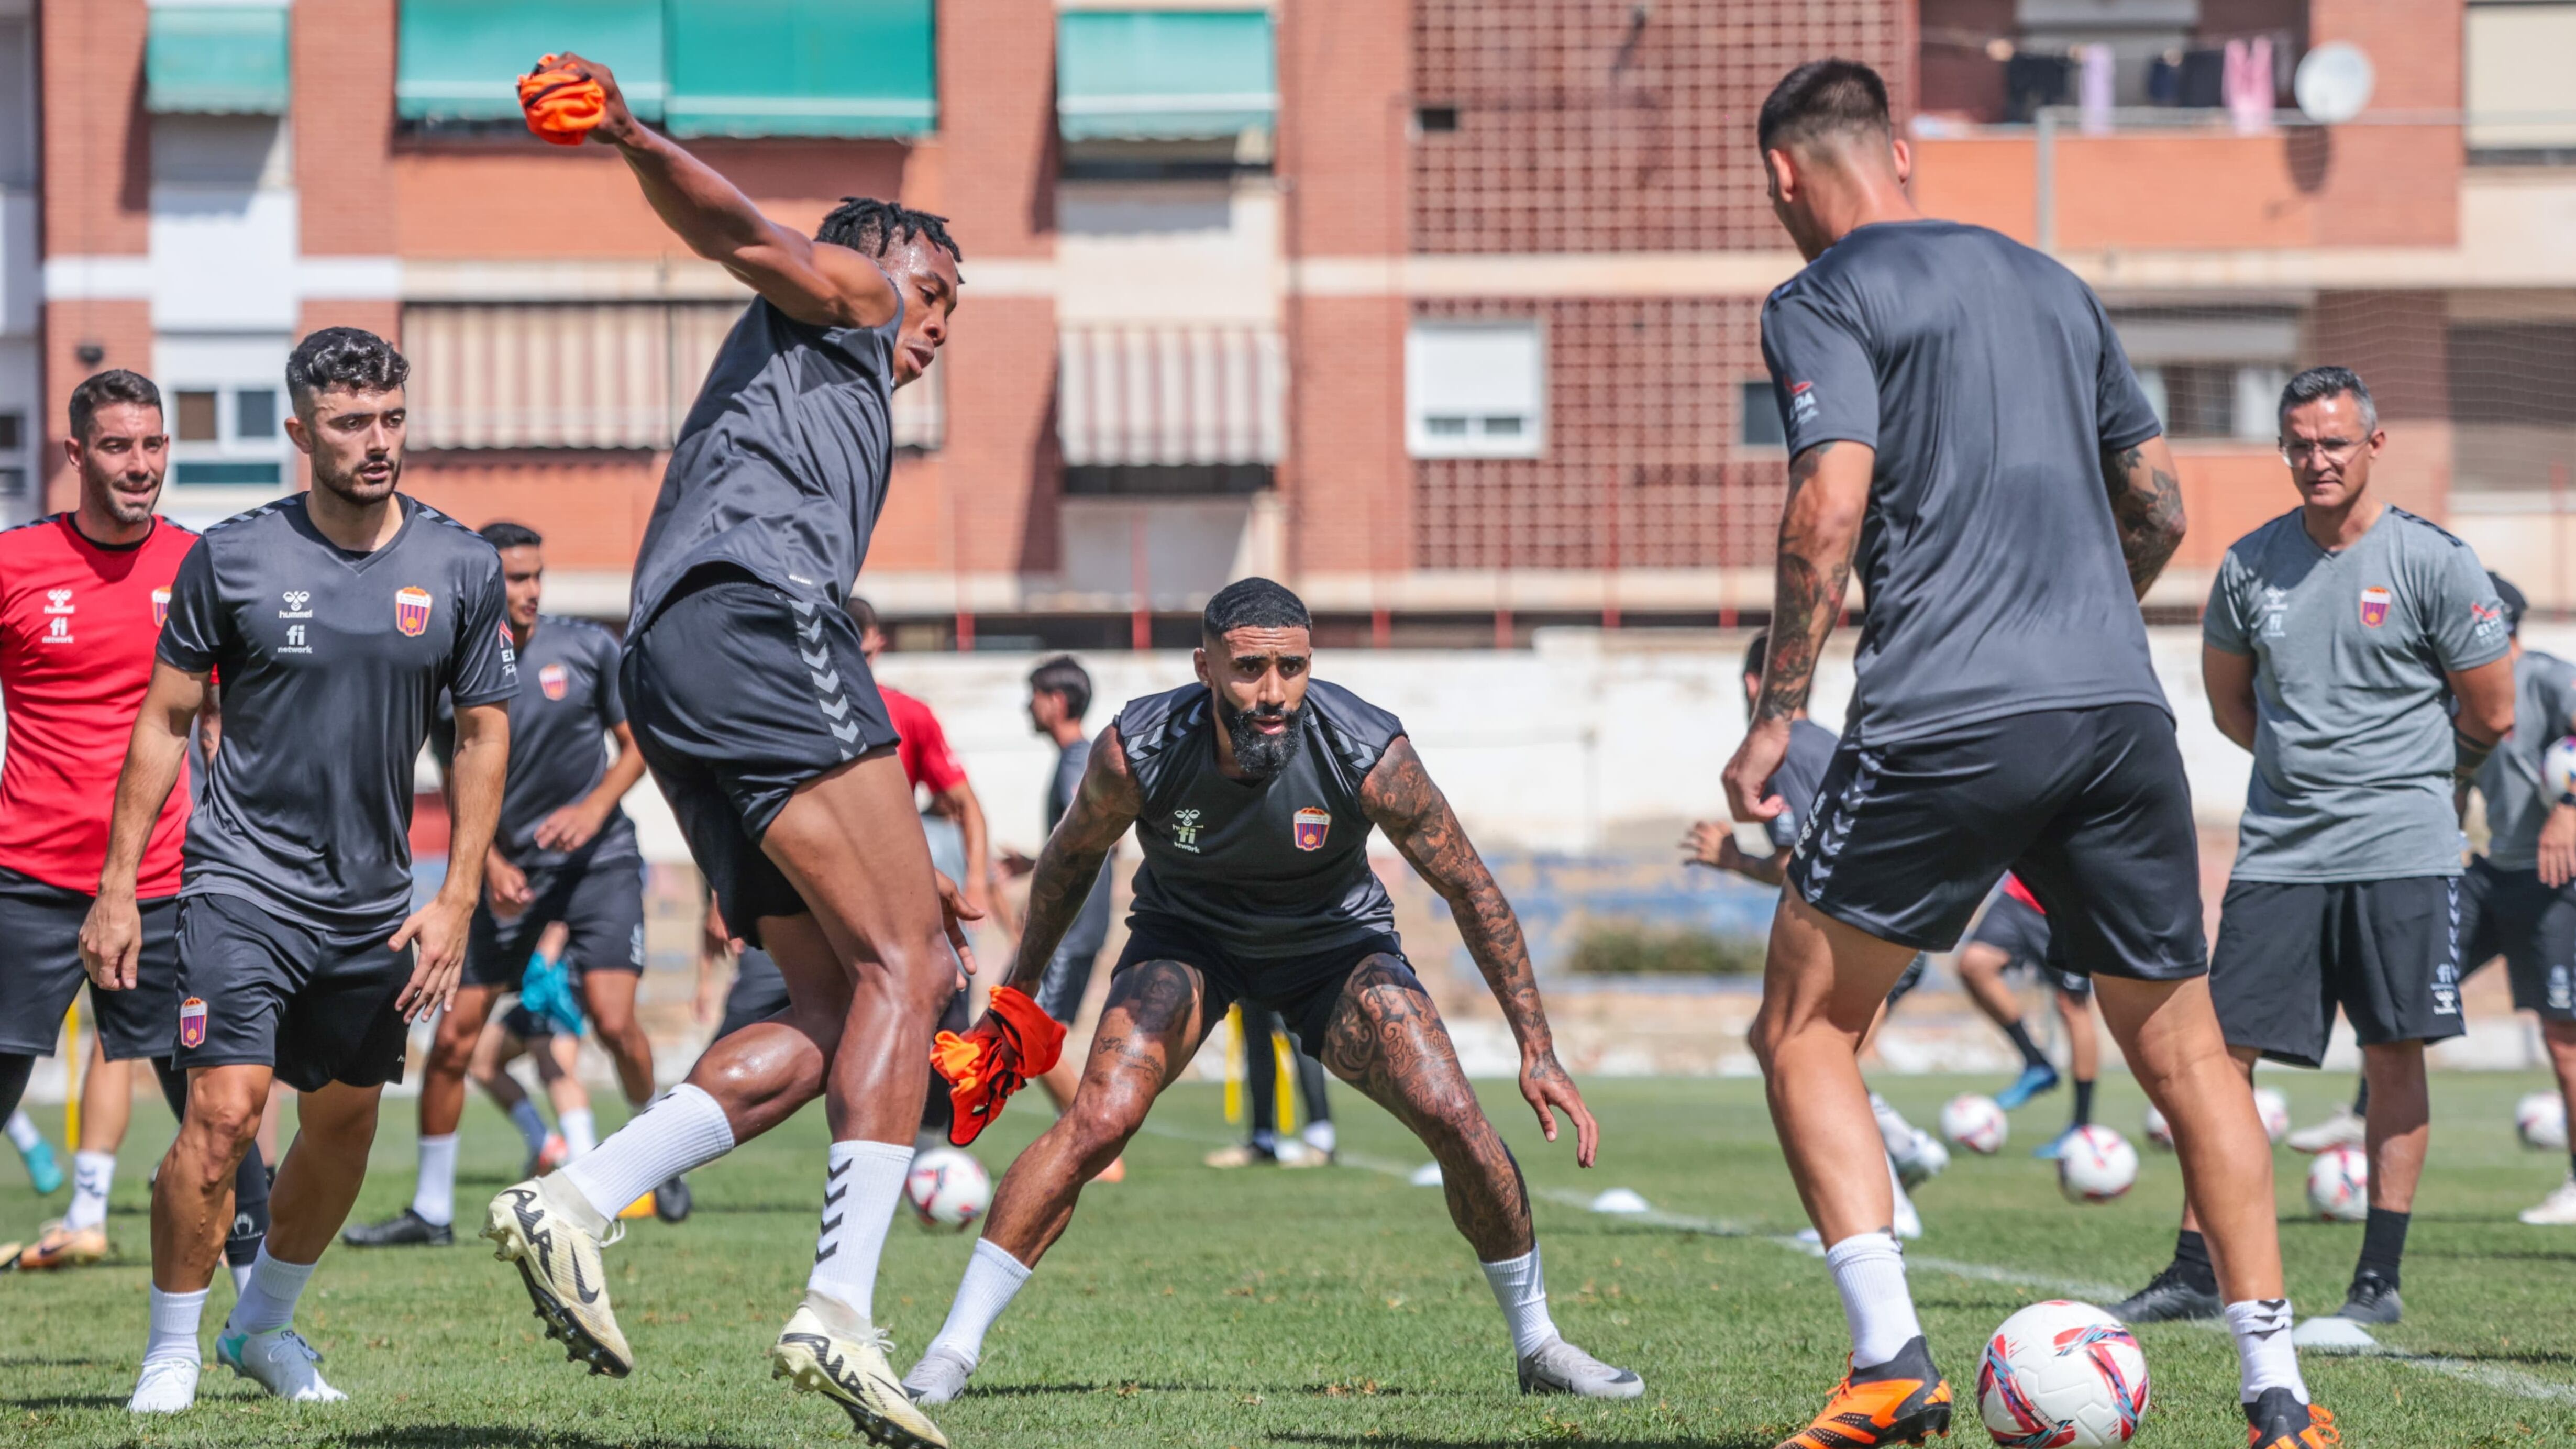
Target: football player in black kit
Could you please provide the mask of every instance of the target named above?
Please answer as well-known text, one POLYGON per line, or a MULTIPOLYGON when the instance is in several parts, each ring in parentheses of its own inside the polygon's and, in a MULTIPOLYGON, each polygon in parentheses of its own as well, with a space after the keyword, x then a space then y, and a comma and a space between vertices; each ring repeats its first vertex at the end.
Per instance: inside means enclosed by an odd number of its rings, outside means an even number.
POLYGON ((1379 828, 1445 900, 1522 1047, 1521 1089, 1552 1141, 1559 1110, 1574 1122, 1579 1164, 1592 1164, 1598 1130, 1557 1058, 1517 919, 1394 718, 1339 687, 1311 678, 1310 620, 1303 604, 1281 585, 1255 577, 1222 588, 1204 608, 1196 684, 1130 701, 1092 747, 1080 793, 1038 859, 1011 983, 1034 990, 1110 850, 1133 823, 1143 850, 1129 934, 1074 1101, 1006 1172, 947 1322, 904 1384, 925 1405, 954 1399, 977 1364, 984 1334, 1069 1222, 1082 1186, 1115 1158, 1232 1003, 1281 1013, 1302 1049, 1413 1128, 1441 1165, 1452 1218, 1471 1243, 1507 1316, 1523 1390, 1633 1399, 1644 1391, 1637 1374, 1603 1364, 1566 1341, 1550 1322, 1525 1189, 1515 1162, 1476 1101, 1432 1001, 1403 956, 1387 894, 1367 863, 1366 837, 1379 828))

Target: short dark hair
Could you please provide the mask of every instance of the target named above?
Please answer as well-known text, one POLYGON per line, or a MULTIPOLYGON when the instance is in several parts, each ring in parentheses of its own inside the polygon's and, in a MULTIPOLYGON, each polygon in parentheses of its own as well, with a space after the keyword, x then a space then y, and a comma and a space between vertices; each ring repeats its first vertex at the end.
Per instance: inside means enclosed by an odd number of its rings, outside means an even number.
POLYGON ((357 327, 329 327, 311 333, 296 346, 287 363, 286 382, 292 400, 299 414, 308 410, 315 395, 333 386, 359 391, 382 392, 404 385, 410 370, 409 362, 381 336, 357 327))
POLYGON ((1202 609, 1202 634, 1209 639, 1218 639, 1231 630, 1242 628, 1311 628, 1311 615, 1297 595, 1278 583, 1263 577, 1248 577, 1222 587, 1202 609))
POLYGON ((2337 365, 2321 365, 2306 369, 2289 380, 2280 397, 2277 419, 2285 427, 2287 414, 2298 406, 2330 397, 2346 395, 2354 398, 2365 434, 2377 431, 2378 417, 2374 400, 2360 376, 2349 368, 2337 365))
POLYGON ((69 399, 68 412, 71 436, 85 442, 92 431, 97 411, 102 407, 120 404, 134 404, 162 410, 163 404, 159 388, 148 378, 129 369, 106 369, 87 378, 74 389, 69 399))
POLYGON ((881 627, 878 614, 870 602, 862 596, 852 594, 845 603, 845 611, 863 638, 870 630, 877 630, 881 627))
POLYGON ((2518 636, 2519 624, 2528 606, 2527 598, 2521 590, 2500 574, 2489 571, 2488 578, 2502 605, 2509 636, 2518 636))
POLYGON ((1801 64, 1779 81, 1761 106, 1757 122, 1758 145, 1764 152, 1792 147, 1832 133, 1868 130, 1893 135, 1888 92, 1881 75, 1865 64, 1840 58, 1826 58, 1801 64))
POLYGON ((543 543, 543 537, 530 527, 511 521, 501 520, 487 523, 477 532, 498 550, 506 550, 519 547, 540 547, 543 543))
POLYGON ((963 264, 962 252, 947 231, 945 217, 875 198, 845 197, 841 205, 826 216, 816 232, 816 240, 852 249, 873 257, 883 257, 894 244, 919 238, 948 252, 953 260, 963 264))
POLYGON ((1087 714, 1093 688, 1091 678, 1081 664, 1071 655, 1059 655, 1041 662, 1028 677, 1032 693, 1055 693, 1063 699, 1068 714, 1078 722, 1087 714))
POLYGON ((1768 633, 1765 629, 1756 631, 1749 642, 1746 650, 1743 672, 1746 676, 1757 677, 1763 675, 1767 662, 1768 633))

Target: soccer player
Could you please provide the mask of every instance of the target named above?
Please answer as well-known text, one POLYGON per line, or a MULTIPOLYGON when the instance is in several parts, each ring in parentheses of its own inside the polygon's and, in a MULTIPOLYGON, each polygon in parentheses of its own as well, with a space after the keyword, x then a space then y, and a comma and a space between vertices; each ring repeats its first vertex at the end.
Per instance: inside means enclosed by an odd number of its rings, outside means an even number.
MULTIPOLYGON (((84 380, 70 395, 65 453, 80 482, 76 508, 0 534, 0 697, 5 697, 9 738, 0 772, 0 935, 11 955, 0 971, 0 1115, 14 1114, 36 1058, 52 1055, 67 1008, 83 981, 78 936, 99 884, 118 766, 153 674, 152 654, 174 578, 198 536, 154 514, 164 480, 168 442, 160 393, 150 379, 112 369, 84 380)), ((178 1025, 180 842, 189 817, 189 797, 175 790, 149 822, 135 881, 142 928, 132 989, 90 992, 99 1056, 112 1065, 92 1078, 101 1105, 110 1088, 131 1086, 122 1064, 149 1058, 175 1111, 188 1086, 169 1064, 178 1025)), ((107 1254, 106 1214, 128 1102, 91 1116, 74 1156, 74 1194, 66 1213, 14 1256, 18 1269, 48 1269, 94 1263, 107 1254)), ((224 1250, 237 1275, 248 1273, 267 1219, 267 1176, 254 1156, 227 1183, 237 1198, 224 1250)))
POLYGON ((521 999, 488 1021, 476 1042, 468 1070, 470 1079, 490 1096, 519 1129, 528 1152, 528 1176, 550 1171, 597 1146, 588 1092, 576 1074, 579 1042, 587 1026, 561 955, 568 933, 560 923, 545 933, 523 977, 521 999), (554 1107, 561 1131, 552 1130, 507 1067, 522 1055, 529 1057, 554 1107))
MULTIPOLYGON (((2460 1005, 2461 809, 2470 782, 2514 724, 2516 683, 2503 607, 2471 548, 2438 527, 2370 495, 2371 465, 2386 443, 2369 390, 2351 370, 2327 365, 2298 373, 2279 398, 2280 449, 2302 504, 2232 544, 2217 573, 2203 623, 2203 684, 2220 731, 2255 756, 2235 861, 2224 900, 2209 984, 2229 1047, 2247 1080, 2258 1057, 2313 1068, 2321 1065, 2338 1006, 2361 1044, 2368 1098, 2369 1209, 2360 1256, 2337 1323, 2300 1331, 2367 1340, 2359 1325, 2399 1321, 2402 1249, 2430 1132, 2424 1044, 2463 1033, 2460 1005)), ((2208 1316, 2218 1305, 2188 1203, 2174 1262, 2154 1282, 2113 1311, 2130 1322, 2208 1316)))
MULTIPOLYGON (((989 910, 992 874, 988 826, 980 801, 937 716, 927 703, 892 686, 878 685, 890 722, 900 738, 898 755, 907 779, 918 793, 928 794, 923 823, 935 870, 959 884, 967 903, 979 913, 989 910)), ((854 595, 846 606, 861 635, 863 657, 871 671, 888 643, 872 604, 854 595)))
MULTIPOLYGON (((65 1178, 51 1144, 45 1140, 32 1120, 22 1109, 11 1111, 6 1120, 6 1135, 28 1175, 31 1188, 40 1196, 49 1196, 63 1187, 65 1178)), ((14 1252, 0 1250, 6 1256, 17 1256, 14 1252)))
POLYGON ((198 1326, 237 1171, 250 1149, 273 1078, 299 1091, 298 1133, 273 1184, 271 1232, 216 1344, 219 1361, 283 1399, 339 1400, 292 1321, 297 1298, 362 1185, 382 1087, 402 1076, 408 1023, 445 1005, 455 988, 501 797, 515 676, 498 555, 472 532, 401 494, 407 362, 379 336, 354 328, 326 328, 304 338, 288 359, 289 437, 311 458, 312 488, 211 527, 178 568, 150 685, 119 778, 99 894, 79 939, 91 980, 110 996, 142 987, 137 958, 150 936, 137 904, 138 875, 183 763, 190 723, 221 673, 225 729, 185 842, 176 988, 177 1064, 190 1075, 186 1117, 155 1181, 150 1329, 132 1412, 175 1413, 193 1405, 201 1365, 198 1326), (438 893, 415 912, 408 836, 415 765, 444 689, 457 713, 451 858, 438 893))
MULTIPOLYGON (((2017 877, 2007 874, 1957 956, 1957 972, 1976 1007, 2005 1033, 2025 1060, 2022 1073, 1995 1098, 2009 1112, 2059 1084, 2059 1074, 2030 1035, 2018 1001, 2003 978, 2007 971, 2025 969, 2050 984, 2057 1012, 2068 1037, 2073 1104, 2068 1133, 2090 1124, 2099 1068, 2098 1036, 2091 1017, 2091 979, 2066 968, 2043 909, 2017 877)), ((2036 1145, 2033 1155, 2044 1160, 2058 1157, 2064 1134, 2036 1145)))
POLYGON ((2243 1370, 2240 1395, 2257 1449, 2311 1449, 2333 1433, 2298 1377, 2275 1229, 2268 1141, 2209 1004, 2189 788, 2137 603, 2183 536, 2179 486, 2156 420, 2097 298, 2054 260, 1986 229, 1920 217, 1905 194, 1911 150, 1892 130, 1884 82, 1865 66, 1835 58, 1798 66, 1767 97, 1756 122, 1776 213, 1809 265, 1767 299, 1761 329, 1791 456, 1766 672, 1751 731, 1723 774, 1736 819, 1769 820, 1791 804, 1770 792, 1857 559, 1868 601, 1847 728, 1793 849, 1752 1038, 1790 1169, 1827 1252, 1853 1340, 1848 1377, 1793 1449, 1905 1443, 1948 1428, 1953 1396, 1926 1349, 1907 1285, 1856 1052, 1888 989, 1917 951, 1952 948, 1989 890, 2010 869, 2043 901, 2143 1087, 2173 1124, 2188 1193, 2209 1229, 2243 1370))
MULTIPOLYGON (((2504 609, 2516 690, 2513 731, 2478 771, 2476 787, 2485 800, 2490 837, 2488 852, 2471 862, 2461 879, 2461 959, 2470 975, 2501 953, 2506 962, 2514 1006, 2537 1014, 2563 1097, 2576 1107, 2576 916, 2576 798, 2551 794, 2543 758, 2552 743, 2576 733, 2576 665, 2523 645, 2518 634, 2527 599, 2511 582, 2491 573, 2489 581, 2504 609)), ((2520 1221, 2535 1226, 2576 1226, 2576 1157, 2571 1157, 2571 1176, 2538 1205, 2520 1213, 2520 1221)))
POLYGON ((1507 1317, 1522 1390, 1632 1399, 1644 1391, 1637 1374, 1603 1364, 1562 1338, 1550 1319, 1522 1176, 1468 1086, 1436 1007, 1403 956, 1388 895, 1367 862, 1367 837, 1378 828, 1445 900, 1522 1047, 1521 1091, 1554 1141, 1559 1110, 1574 1122, 1579 1164, 1592 1163, 1598 1129, 1556 1056, 1517 920, 1394 717, 1311 675, 1310 618, 1296 595, 1268 579, 1249 578, 1221 588, 1204 607, 1196 683, 1130 701, 1093 745, 1079 797, 1043 847, 1010 986, 1034 990, 1114 844, 1133 824, 1144 852, 1128 937, 1074 1102, 1007 1170, 947 1321, 904 1385, 927 1405, 954 1399, 977 1364, 986 1332, 1068 1224, 1082 1186, 1118 1154, 1233 1001, 1286 1016, 1300 1046, 1412 1128, 1441 1164, 1452 1218, 1473 1247, 1507 1317))
MULTIPOLYGON (((541 613, 544 576, 543 538, 528 527, 504 520, 479 530, 500 556, 508 599, 508 627, 518 662, 518 695, 511 705, 511 747, 500 824, 484 865, 484 896, 473 915, 462 984, 440 1021, 420 1087, 416 1196, 390 1219, 349 1227, 343 1238, 352 1247, 452 1244, 454 1179, 469 1064, 496 997, 517 990, 540 937, 558 923, 569 931, 564 957, 633 1113, 653 1096, 655 1081, 651 1043, 636 1017, 635 999, 644 963, 643 865, 634 827, 619 803, 645 772, 618 691, 616 638, 595 622, 541 613)), ((686 1185, 668 1180, 655 1187, 655 1211, 673 1221, 686 1214, 686 1185)), ((443 724, 433 734, 445 755, 448 731, 443 724)))
POLYGON ((1231 1031, 1243 1068, 1242 1090, 1247 1126, 1247 1140, 1208 1152, 1202 1160, 1210 1168, 1233 1170, 1254 1166, 1275 1166, 1297 1169, 1330 1166, 1338 1140, 1326 1093, 1328 1075, 1319 1060, 1289 1046, 1297 1096, 1303 1101, 1309 1119, 1296 1137, 1281 1137, 1278 1083, 1279 1041, 1290 1030, 1279 1012, 1254 1009, 1231 1012, 1232 1025, 1220 1024, 1218 1029, 1231 1031))
POLYGON ((970 907, 936 872, 856 626, 844 610, 890 481, 890 391, 921 376, 945 339, 958 288, 958 250, 940 217, 856 198, 827 215, 815 239, 769 221, 722 176, 634 118, 607 67, 567 54, 556 67, 602 90, 602 117, 589 139, 618 149, 658 214, 695 252, 719 263, 758 294, 720 350, 676 445, 638 558, 621 681, 635 737, 733 931, 775 958, 792 998, 787 1015, 746 1026, 712 1046, 682 1083, 577 1164, 502 1192, 486 1223, 554 1334, 600 1371, 624 1375, 632 1360, 600 1277, 599 1241, 621 1205, 774 1126, 822 1094, 831 1130, 821 1232, 806 1294, 770 1352, 777 1373, 840 1404, 863 1434, 894 1445, 945 1445, 937 1427, 903 1396, 871 1314, 877 1263, 908 1172, 924 1102, 933 1026, 952 995, 970 907))

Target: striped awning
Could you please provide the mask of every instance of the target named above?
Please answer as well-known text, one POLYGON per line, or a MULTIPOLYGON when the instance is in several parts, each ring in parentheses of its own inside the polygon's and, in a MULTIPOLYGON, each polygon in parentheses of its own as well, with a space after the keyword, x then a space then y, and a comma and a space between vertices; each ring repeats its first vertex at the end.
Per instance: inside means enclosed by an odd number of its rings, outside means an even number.
POLYGON ((1147 327, 1139 328, 1068 328, 1061 333, 1058 425, 1065 461, 1070 466, 1276 463, 1283 450, 1286 379, 1285 352, 1277 333, 1254 327, 1147 327))
MULTIPOLYGON (((444 449, 567 448, 660 450, 670 446, 722 342, 744 309, 733 302, 613 303, 417 304, 405 308, 402 345, 413 366, 409 390, 413 446, 444 449)), ((918 382, 895 393, 892 423, 897 447, 936 448, 943 434, 940 368, 935 367, 918 382)))

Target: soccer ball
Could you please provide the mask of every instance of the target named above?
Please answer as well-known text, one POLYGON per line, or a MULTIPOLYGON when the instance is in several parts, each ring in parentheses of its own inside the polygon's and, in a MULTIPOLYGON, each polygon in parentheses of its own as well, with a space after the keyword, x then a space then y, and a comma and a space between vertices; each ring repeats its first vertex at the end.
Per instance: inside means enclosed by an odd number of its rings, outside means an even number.
POLYGON ((2290 1130, 2292 1122, 2286 1096, 2275 1088, 2258 1087, 2253 1090, 2253 1099, 2267 1137, 2274 1144, 2279 1144, 2290 1130))
POLYGON ((2149 1404, 2149 1376, 2141 1349, 2128 1329, 2100 1308, 2077 1302, 2047 1300, 2014 1312, 1993 1334, 1978 1370, 1977 1387, 1980 1413, 1996 1444, 2011 1449, 2090 1449, 2127 1443, 2134 1435, 2149 1404))
POLYGON ((2174 1140, 2170 1122, 2156 1106, 2151 1103, 2145 1109, 2143 1124, 2144 1135, 2151 1144, 2165 1150, 2174 1150, 2174 1140))
POLYGON ((2566 1150, 2570 1143, 2564 1100, 2560 1093, 2551 1091, 2527 1094, 2518 1101, 2515 1116, 2517 1134, 2525 1146, 2537 1150, 2566 1150))
POLYGON ((2576 781, 2576 737, 2566 737, 2548 746, 2543 755, 2542 770, 2548 795, 2553 800, 2562 799, 2569 793, 2572 781, 2576 781))
POLYGON ((2306 1196, 2322 1220, 2356 1222, 2366 1220, 2368 1208, 2369 1163, 2365 1151, 2359 1147, 2343 1144, 2318 1153, 2309 1166, 2306 1196))
POLYGON ((1994 1155, 2008 1138, 2008 1121, 2003 1111, 1990 1096, 1964 1092, 1946 1104, 1940 1113, 1940 1127, 1943 1136, 1951 1143, 1982 1155, 1994 1155))
POLYGON ((2061 1192, 2071 1203, 2105 1203, 2124 1194, 2135 1183, 2139 1166, 2138 1154, 2128 1141, 2112 1129, 2099 1125, 2088 1125, 2069 1132, 2059 1142, 2058 1171, 2061 1192))
POLYGON ((962 1150, 942 1146, 923 1151, 915 1157, 906 1181, 906 1198, 924 1229, 964 1231, 981 1219, 989 1207, 993 1192, 992 1178, 980 1162, 962 1150))

